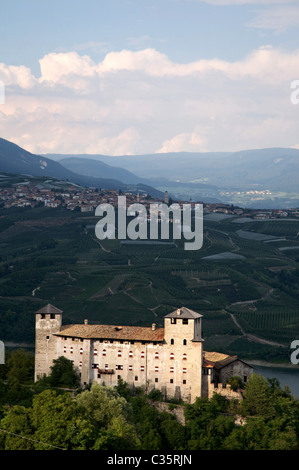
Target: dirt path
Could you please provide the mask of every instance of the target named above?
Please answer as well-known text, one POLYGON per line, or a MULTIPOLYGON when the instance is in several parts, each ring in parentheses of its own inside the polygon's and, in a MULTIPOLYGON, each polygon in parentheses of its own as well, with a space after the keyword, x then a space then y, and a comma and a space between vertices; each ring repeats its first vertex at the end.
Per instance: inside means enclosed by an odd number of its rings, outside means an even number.
POLYGON ((266 344, 266 345, 283 347, 285 346, 282 344, 267 340, 263 339, 251 334, 246 333, 238 322, 233 314, 228 312, 230 315, 233 321, 240 331, 244 337, 245 337, 250 341, 261 344, 266 344))

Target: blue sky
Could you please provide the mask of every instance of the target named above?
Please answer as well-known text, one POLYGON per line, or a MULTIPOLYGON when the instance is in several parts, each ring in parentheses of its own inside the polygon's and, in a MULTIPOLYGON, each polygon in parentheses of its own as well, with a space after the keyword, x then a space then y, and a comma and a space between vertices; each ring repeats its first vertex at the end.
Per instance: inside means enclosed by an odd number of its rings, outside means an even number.
POLYGON ((5 103, 0 104, 1 136, 37 153, 102 153, 110 155, 167 151, 213 151, 276 146, 299 147, 298 124, 299 108, 290 102, 290 83, 299 79, 299 1, 283 0, 137 0, 84 1, 80 0, 2 0, 0 8, 1 21, 0 40, 0 79, 5 89, 5 103))

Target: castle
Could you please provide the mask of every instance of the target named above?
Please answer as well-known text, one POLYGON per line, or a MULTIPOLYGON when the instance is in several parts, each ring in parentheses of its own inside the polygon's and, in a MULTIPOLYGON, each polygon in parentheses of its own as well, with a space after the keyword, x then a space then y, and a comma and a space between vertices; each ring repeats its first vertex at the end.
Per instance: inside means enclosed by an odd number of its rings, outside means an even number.
POLYGON ((54 360, 61 356, 71 360, 80 377, 82 386, 95 382, 109 386, 116 386, 120 377, 132 388, 140 387, 148 392, 154 388, 161 390, 165 398, 177 398, 192 404, 197 397, 210 396, 215 392, 238 398, 238 393, 232 391, 227 382, 231 376, 239 376, 245 383, 252 372, 252 367, 235 356, 203 351, 202 324, 202 315, 184 307, 175 310, 164 317, 164 328, 157 328, 155 323, 150 327, 126 326, 91 324, 86 320, 82 324, 62 325, 62 311, 49 304, 36 312, 35 330, 36 334, 35 351, 35 380, 50 373, 54 360))

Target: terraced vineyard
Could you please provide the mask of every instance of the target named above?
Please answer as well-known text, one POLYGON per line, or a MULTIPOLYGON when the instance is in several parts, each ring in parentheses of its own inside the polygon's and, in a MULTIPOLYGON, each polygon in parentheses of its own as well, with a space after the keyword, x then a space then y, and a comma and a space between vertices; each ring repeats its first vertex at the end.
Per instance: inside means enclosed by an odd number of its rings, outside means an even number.
POLYGON ((117 240, 97 241, 94 231, 95 219, 90 215, 59 209, 41 208, 34 209, 18 209, 2 210, 0 216, 0 337, 7 342, 34 344, 34 312, 48 301, 64 311, 64 323, 83 322, 86 317, 90 323, 125 324, 148 326, 154 322, 159 326, 163 326, 163 316, 182 304, 203 314, 204 349, 236 354, 246 359, 289 362, 291 342, 299 337, 299 220, 239 221, 235 218, 209 217, 204 219, 204 245, 199 251, 185 251, 183 247, 184 239, 173 244, 124 244, 117 240))

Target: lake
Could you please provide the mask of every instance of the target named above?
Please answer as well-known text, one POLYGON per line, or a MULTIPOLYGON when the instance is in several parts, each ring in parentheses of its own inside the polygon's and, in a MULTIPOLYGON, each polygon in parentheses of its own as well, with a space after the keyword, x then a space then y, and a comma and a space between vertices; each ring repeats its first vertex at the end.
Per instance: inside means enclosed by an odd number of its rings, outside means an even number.
POLYGON ((299 365, 298 369, 294 369, 279 367, 271 367, 255 366, 254 364, 254 373, 263 375, 266 378, 276 378, 280 383, 281 388, 285 388, 283 387, 287 384, 290 388, 293 396, 299 399, 299 365))

